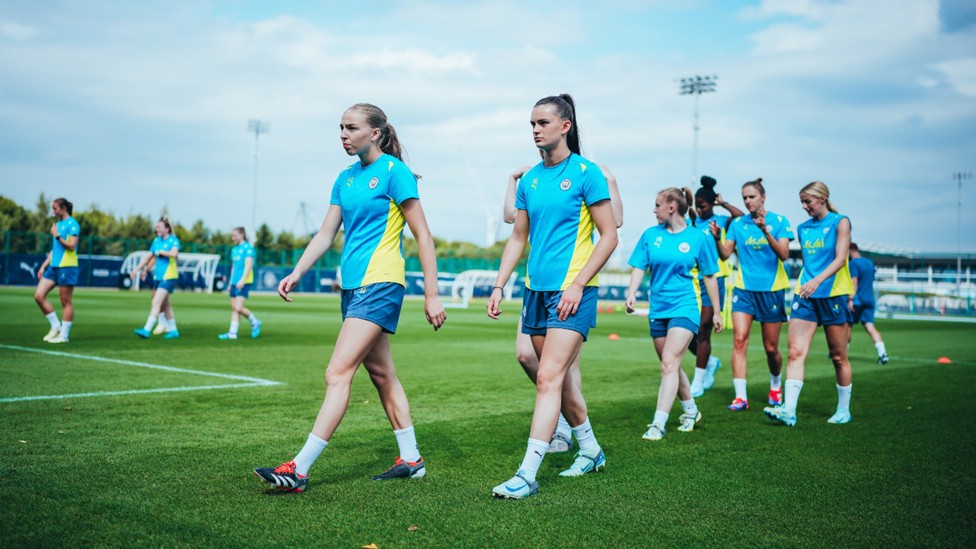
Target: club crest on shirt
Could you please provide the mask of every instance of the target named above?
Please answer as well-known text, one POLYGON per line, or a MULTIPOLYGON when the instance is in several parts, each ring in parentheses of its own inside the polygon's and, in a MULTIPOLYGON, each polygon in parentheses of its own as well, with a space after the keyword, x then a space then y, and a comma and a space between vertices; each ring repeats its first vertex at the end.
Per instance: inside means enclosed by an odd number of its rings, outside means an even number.
POLYGON ((374 177, 370 180, 368 185, 370 189, 374 189, 377 187, 378 183, 378 177, 374 177))
POLYGON ((687 242, 683 242, 679 244, 678 248, 680 252, 684 253, 688 253, 690 250, 690 246, 687 242))
POLYGON ((829 233, 830 232, 830 228, 829 226, 824 228, 823 232, 825 235, 829 233))
POLYGON ((567 178, 567 179, 562 180, 560 184, 560 189, 564 191, 569 190, 572 184, 571 180, 567 178))

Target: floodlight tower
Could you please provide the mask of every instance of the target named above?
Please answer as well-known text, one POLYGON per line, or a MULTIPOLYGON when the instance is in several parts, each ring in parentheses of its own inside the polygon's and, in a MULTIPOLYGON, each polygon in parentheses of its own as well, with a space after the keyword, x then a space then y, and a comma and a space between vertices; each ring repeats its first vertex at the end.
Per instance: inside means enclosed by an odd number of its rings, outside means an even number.
POLYGON ((694 95, 694 123, 693 127, 694 133, 692 167, 692 184, 694 184, 698 176, 697 161, 698 152, 699 110, 699 99, 701 94, 715 92, 715 88, 717 83, 717 76, 696 76, 680 79, 680 95, 694 95))
POLYGON ((268 122, 256 119, 249 119, 247 123, 247 131, 254 133, 255 140, 254 155, 254 174, 252 204, 252 224, 251 229, 255 238, 257 233, 256 216, 259 160, 259 138, 260 134, 269 132, 270 126, 268 122))
POLYGON ((957 211, 957 297, 962 299, 961 282, 961 223, 962 201, 962 184, 964 180, 970 180, 972 176, 970 172, 953 172, 952 177, 957 183, 958 190, 957 211))

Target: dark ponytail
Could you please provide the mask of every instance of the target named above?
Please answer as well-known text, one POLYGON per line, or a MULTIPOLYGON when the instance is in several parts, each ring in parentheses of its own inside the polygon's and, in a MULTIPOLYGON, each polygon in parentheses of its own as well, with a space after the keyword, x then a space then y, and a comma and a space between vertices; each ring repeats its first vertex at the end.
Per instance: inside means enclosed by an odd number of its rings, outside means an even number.
POLYGON ((575 102, 570 94, 565 93, 558 96, 550 96, 539 100, 535 105, 535 107, 543 105, 552 105, 555 112, 563 119, 571 121, 571 126, 567 135, 567 144, 571 152, 582 156, 580 138, 580 134, 576 118, 576 113, 575 102))
POLYGON ((73 204, 64 198, 60 197, 54 200, 53 202, 58 205, 59 208, 63 208, 67 210, 69 217, 73 212, 73 204))
POLYGON ((701 184, 701 188, 696 191, 695 198, 704 200, 707 203, 714 206, 717 199, 717 193, 713 190, 717 183, 715 179, 707 175, 703 175, 700 180, 701 184))

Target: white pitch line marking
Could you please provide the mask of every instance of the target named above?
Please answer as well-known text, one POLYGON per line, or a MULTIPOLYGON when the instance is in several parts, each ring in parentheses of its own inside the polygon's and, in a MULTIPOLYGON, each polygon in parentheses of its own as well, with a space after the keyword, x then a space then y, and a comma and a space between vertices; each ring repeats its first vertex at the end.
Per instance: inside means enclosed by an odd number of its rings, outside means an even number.
POLYGON ((246 382, 233 384, 198 386, 190 386, 124 391, 111 391, 55 395, 50 395, 0 398, 0 403, 55 399, 93 397, 172 392, 237 388, 280 385, 281 382, 245 376, 179 368, 168 366, 88 355, 83 355, 11 345, 0 344, 0 348, 58 356, 91 361, 112 363, 178 373, 207 376, 246 382))

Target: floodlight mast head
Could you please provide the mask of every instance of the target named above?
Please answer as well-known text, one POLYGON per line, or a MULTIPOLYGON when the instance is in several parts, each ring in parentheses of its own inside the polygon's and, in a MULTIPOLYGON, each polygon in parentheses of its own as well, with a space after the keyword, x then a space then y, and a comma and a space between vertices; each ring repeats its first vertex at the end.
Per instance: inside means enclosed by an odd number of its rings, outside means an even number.
POLYGON ((711 76, 702 76, 696 75, 693 77, 684 78, 680 79, 680 95, 700 95, 704 93, 709 93, 714 92, 718 77, 713 75, 711 76))

